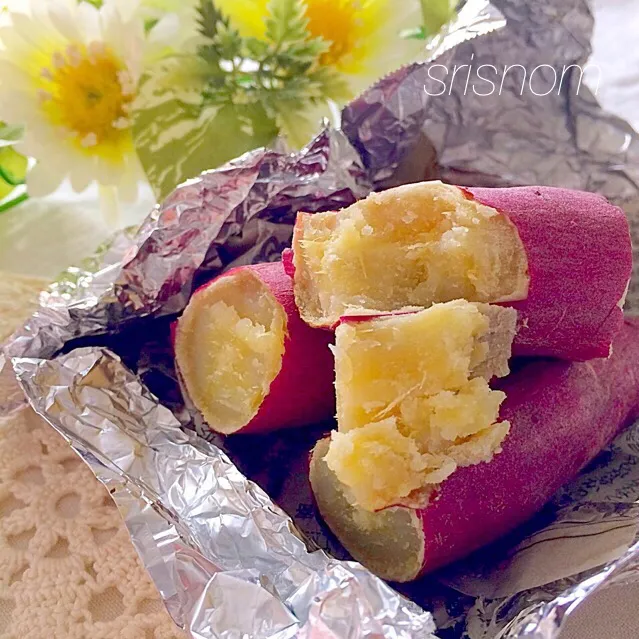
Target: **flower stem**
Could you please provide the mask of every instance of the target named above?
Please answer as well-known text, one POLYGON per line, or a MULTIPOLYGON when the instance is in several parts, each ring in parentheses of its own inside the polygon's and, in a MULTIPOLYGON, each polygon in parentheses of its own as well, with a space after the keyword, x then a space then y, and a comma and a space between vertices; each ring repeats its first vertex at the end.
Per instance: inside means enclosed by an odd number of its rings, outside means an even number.
POLYGON ((28 194, 26 192, 0 205, 0 213, 4 212, 14 207, 23 202, 29 198, 28 194))
POLYGON ((107 186, 99 185, 100 206, 104 220, 109 227, 115 230, 121 226, 121 213, 119 200, 116 188, 112 186, 107 186))

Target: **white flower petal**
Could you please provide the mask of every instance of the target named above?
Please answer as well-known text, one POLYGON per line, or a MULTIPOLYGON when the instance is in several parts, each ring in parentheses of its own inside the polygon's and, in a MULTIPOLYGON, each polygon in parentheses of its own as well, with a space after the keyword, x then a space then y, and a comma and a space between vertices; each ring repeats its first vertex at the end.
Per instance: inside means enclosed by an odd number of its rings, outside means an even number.
POLYGON ((141 73, 141 66, 144 43, 144 33, 142 20, 138 18, 129 22, 125 22, 115 6, 110 4, 102 7, 100 11, 100 21, 104 40, 118 57, 127 62, 127 67, 132 74, 136 83, 141 73))
POLYGON ((144 60, 146 67, 162 59, 166 54, 172 50, 189 51, 188 47, 185 46, 186 40, 186 34, 183 29, 183 24, 179 16, 172 13, 163 16, 148 33, 144 42, 144 60))
POLYGON ((118 194, 121 201, 126 202, 133 202, 137 199, 139 187, 136 171, 129 172, 125 171, 118 185, 118 194))
POLYGON ((74 42, 83 42, 83 34, 80 29, 78 22, 74 13, 69 7, 61 3, 52 2, 47 13, 52 24, 67 41, 74 42))
POLYGON ((60 141, 52 128, 41 123, 31 123, 26 127, 24 136, 19 145, 19 150, 24 154, 38 159, 46 155, 49 148, 60 146, 60 141))
POLYGON ((81 2, 77 5, 76 12, 76 18, 78 22, 78 27, 82 35, 82 41, 87 44, 95 40, 102 40, 102 31, 100 19, 100 11, 95 7, 87 2, 81 2))
POLYGON ((43 165, 55 165, 67 174, 76 163, 85 161, 85 157, 77 151, 74 145, 70 144, 68 138, 62 135, 57 131, 50 127, 47 129, 43 127, 34 132, 28 129, 23 141, 17 147, 19 150, 41 162, 43 165))
POLYGON ((4 92, 0 97, 0 119, 14 123, 29 125, 32 121, 42 120, 42 115, 35 94, 28 91, 19 90, 15 90, 10 92, 4 92))
POLYGON ((33 78, 22 68, 10 61, 0 58, 0 84, 4 89, 5 95, 0 96, 0 100, 6 97, 12 97, 8 95, 14 91, 24 91, 34 93, 35 89, 35 84, 33 78))
MULTIPOLYGON (((381 27, 396 36, 401 30, 418 26, 422 19, 421 8, 419 0, 404 0, 404 2, 393 2, 389 18, 381 27)), ((390 0, 378 0, 376 1, 388 4, 390 0)))
POLYGON ((21 58, 30 54, 34 49, 33 45, 24 39, 18 31, 12 25, 0 28, 0 57, 5 58, 9 55, 13 58, 17 57, 21 58))
POLYGON ((133 82, 136 87, 142 72, 142 64, 144 43, 142 38, 131 34, 131 37, 127 40, 123 50, 119 52, 122 59, 126 60, 127 69, 131 75, 133 82))
POLYGON ((83 192, 96 177, 96 163, 93 158, 90 157, 83 161, 78 161, 70 168, 69 175, 72 188, 75 192, 83 192))
POLYGON ((99 12, 100 25, 102 37, 117 54, 121 56, 125 45, 123 37, 124 26, 120 15, 114 5, 107 4, 102 6, 99 12))
POLYGON ((4 0, 0 6, 4 8, 3 13, 10 13, 19 12, 23 13, 28 12, 29 8, 29 4, 24 2, 24 0, 4 0))
POLYGON ((124 170, 124 164, 114 164, 113 162, 102 157, 97 157, 96 178, 101 185, 110 186, 117 185, 125 171, 124 170))
POLYGON ((65 42, 61 35, 54 30, 50 28, 50 24, 35 22, 31 17, 21 14, 12 14, 12 21, 15 32, 24 40, 35 49, 47 52, 59 48, 63 48, 65 42))
POLYGON ((31 15, 35 20, 42 21, 42 18, 48 18, 48 14, 52 4, 55 2, 56 5, 67 9, 73 11, 78 4, 77 0, 50 0, 29 0, 25 2, 25 0, 19 0, 25 7, 25 12, 31 15))
POLYGON ((65 177, 64 168, 59 162, 48 163, 44 162, 38 162, 29 172, 26 177, 27 189, 30 195, 37 197, 47 195, 56 190, 65 177))
POLYGON ((137 13, 140 8, 140 4, 139 0, 106 0, 103 6, 112 6, 117 11, 124 21, 128 22, 134 19, 137 13))
POLYGON ((178 37, 180 26, 180 19, 178 15, 172 13, 168 13, 159 20, 150 31, 147 36, 147 42, 157 45, 168 46, 178 37))

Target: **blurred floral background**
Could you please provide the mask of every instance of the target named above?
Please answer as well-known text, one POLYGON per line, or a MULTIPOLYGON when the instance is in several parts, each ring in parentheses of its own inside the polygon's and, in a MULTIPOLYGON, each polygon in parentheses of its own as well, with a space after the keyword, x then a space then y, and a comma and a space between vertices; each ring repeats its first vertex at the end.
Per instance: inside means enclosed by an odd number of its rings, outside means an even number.
MULTIPOLYGON (((402 65, 426 56, 430 41, 455 17, 455 0, 0 0, 0 269, 50 278, 87 255, 117 227, 139 223, 153 205, 179 183, 257 146, 298 149, 319 129, 323 117, 335 122, 340 106, 380 77, 402 65)), ((636 0, 595 0, 594 62, 602 69, 599 97, 605 107, 638 125, 637 49, 628 46, 639 27, 636 0)))
POLYGON ((110 226, 120 225, 120 203, 135 201, 144 182, 149 184, 156 199, 162 198, 181 182, 255 147, 278 144, 290 149, 300 148, 319 128, 324 117, 334 121, 340 106, 381 76, 423 55, 425 44, 455 15, 451 0, 213 0, 23 0, 3 4, 0 21, 0 213, 30 198, 51 194, 65 182, 77 193, 97 182, 102 212, 110 226))

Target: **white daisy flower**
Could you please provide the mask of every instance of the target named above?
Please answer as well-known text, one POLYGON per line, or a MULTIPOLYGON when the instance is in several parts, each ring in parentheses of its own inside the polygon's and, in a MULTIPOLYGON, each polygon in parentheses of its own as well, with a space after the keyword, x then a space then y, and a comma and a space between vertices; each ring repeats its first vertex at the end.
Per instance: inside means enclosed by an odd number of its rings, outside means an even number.
POLYGON ((143 174, 132 142, 131 125, 131 110, 140 75, 144 42, 143 24, 133 11, 123 12, 116 2, 107 2, 99 9, 86 2, 71 0, 25 0, 19 9, 10 9, 8 13, 9 24, 0 28, 0 120, 26 125, 22 151, 39 160, 27 177, 28 191, 35 196, 51 193, 68 176, 74 191, 82 191, 95 179, 101 186, 114 187, 122 200, 133 200, 137 193, 137 185, 143 174))

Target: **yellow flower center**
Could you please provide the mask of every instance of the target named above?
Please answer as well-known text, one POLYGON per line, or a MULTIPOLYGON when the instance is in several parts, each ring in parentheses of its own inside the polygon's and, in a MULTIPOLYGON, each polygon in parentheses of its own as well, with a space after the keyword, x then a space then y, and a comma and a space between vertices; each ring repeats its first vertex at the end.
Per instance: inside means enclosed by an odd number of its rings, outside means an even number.
POLYGON ((88 149, 104 143, 116 143, 131 133, 125 130, 130 127, 129 110, 135 91, 133 80, 124 66, 103 43, 93 42, 87 46, 81 45, 70 45, 64 53, 57 51, 52 55, 50 67, 43 68, 41 72, 42 85, 39 92, 42 108, 54 124, 68 130, 71 135, 76 137, 81 147, 88 149))
POLYGON ((337 65, 348 56, 352 55, 357 45, 360 23, 357 12, 361 11, 361 3, 356 0, 306 0, 306 16, 308 20, 308 29, 313 37, 322 37, 329 45, 329 49, 321 57, 320 62, 325 65, 337 65))

